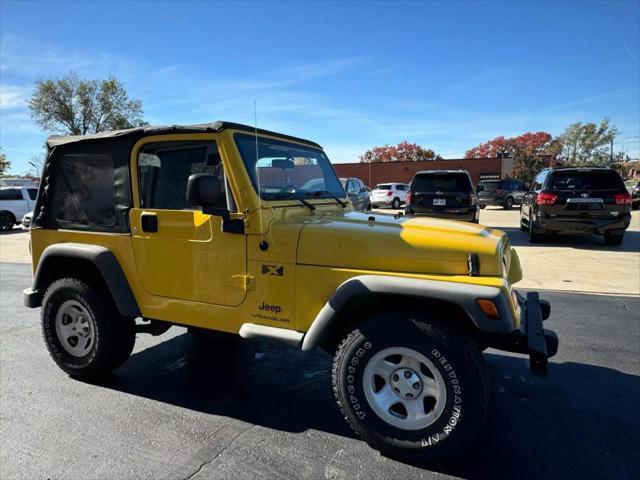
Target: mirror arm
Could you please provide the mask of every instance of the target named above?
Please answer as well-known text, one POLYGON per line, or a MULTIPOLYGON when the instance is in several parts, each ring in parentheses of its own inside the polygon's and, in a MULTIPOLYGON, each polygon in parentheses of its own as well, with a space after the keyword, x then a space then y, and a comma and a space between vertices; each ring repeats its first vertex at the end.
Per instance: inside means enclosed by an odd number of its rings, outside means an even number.
POLYGON ((229 210, 221 208, 211 207, 202 207, 202 212, 209 215, 222 217, 222 231, 226 233, 244 234, 244 219, 233 219, 231 218, 229 210))

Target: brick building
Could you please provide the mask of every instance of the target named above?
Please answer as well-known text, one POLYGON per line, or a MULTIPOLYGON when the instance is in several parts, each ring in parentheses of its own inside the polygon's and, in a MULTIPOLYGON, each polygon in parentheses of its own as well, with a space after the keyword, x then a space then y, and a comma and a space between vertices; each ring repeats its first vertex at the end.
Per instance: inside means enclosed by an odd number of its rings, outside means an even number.
POLYGON ((452 159, 416 162, 412 161, 377 162, 371 163, 351 163, 333 164, 340 177, 355 177, 360 179, 367 185, 372 188, 379 183, 394 182, 409 183, 417 171, 424 170, 443 170, 462 169, 468 171, 475 185, 482 179, 500 179, 511 173, 513 166, 513 158, 503 158, 452 159))

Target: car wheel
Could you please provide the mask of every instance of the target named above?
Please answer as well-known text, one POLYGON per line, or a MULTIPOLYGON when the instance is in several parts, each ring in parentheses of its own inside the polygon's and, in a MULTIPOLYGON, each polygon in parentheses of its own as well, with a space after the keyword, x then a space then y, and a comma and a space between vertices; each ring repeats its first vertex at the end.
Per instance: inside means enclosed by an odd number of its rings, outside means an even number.
POLYGON ((532 216, 531 211, 529 215, 528 232, 528 239, 529 243, 541 243, 544 239, 544 235, 539 229, 536 225, 536 223, 532 216))
POLYGON ((391 207, 394 209, 399 209, 401 205, 400 199, 398 198, 394 198, 392 202, 391 207))
POLYGON ((489 380, 482 356, 477 346, 465 333, 455 330, 444 322, 409 313, 388 313, 374 316, 346 336, 339 346, 334 358, 332 373, 333 390, 339 407, 353 430, 369 444, 384 454, 408 461, 426 461, 450 458, 462 451, 477 435, 485 420, 490 395, 489 380))
POLYGON ((406 206, 405 209, 405 215, 413 215, 414 213, 412 209, 410 208, 412 207, 406 206))
POLYGON ((523 214, 522 216, 522 211, 521 209, 520 220, 520 231, 524 232, 528 231, 528 226, 524 223, 523 214))
POLYGON ((372 209, 372 205, 371 203, 367 203, 366 207, 366 211, 371 211, 372 209))
POLYGON ((63 278, 52 283, 44 295, 41 311, 41 317, 43 336, 48 349, 53 359, 62 370, 74 377, 93 378, 100 377, 121 365, 130 355, 135 342, 135 319, 120 316, 110 299, 104 297, 83 281, 72 278, 63 278))
POLYGON ((0 231, 8 231, 12 230, 16 222, 13 214, 9 212, 4 211, 0 213, 0 231))
POLYGON ((624 237, 624 233, 620 234, 611 234, 607 232, 605 232, 604 238, 606 245, 613 245, 611 246, 620 245, 623 241, 624 237))
POLYGON ((513 199, 514 198, 508 197, 505 201, 504 205, 503 206, 504 210, 510 210, 512 209, 514 204, 513 199))
POLYGON ((485 209, 486 207, 486 205, 479 205, 480 210, 481 209, 485 209))
POLYGON ((632 203, 632 210, 638 210, 640 207, 640 202, 634 202, 636 203, 632 203))

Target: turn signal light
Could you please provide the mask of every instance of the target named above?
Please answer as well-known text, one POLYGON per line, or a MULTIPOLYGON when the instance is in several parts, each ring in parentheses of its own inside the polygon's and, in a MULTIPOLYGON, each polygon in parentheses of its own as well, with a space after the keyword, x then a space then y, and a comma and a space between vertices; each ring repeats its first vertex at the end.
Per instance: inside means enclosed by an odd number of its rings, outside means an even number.
POLYGON ((616 204, 619 205, 631 205, 632 199, 631 195, 628 193, 622 193, 620 194, 614 194, 614 199, 616 204))
POLYGON ((499 318, 499 312, 495 304, 492 300, 486 299, 477 299, 477 302, 482 311, 491 319, 498 320, 499 318))
POLYGON ((557 199, 557 195, 550 193, 539 193, 536 198, 536 203, 539 205, 554 205, 557 199))
POLYGON ((409 204, 411 203, 412 199, 412 192, 408 192, 406 198, 406 203, 409 204))

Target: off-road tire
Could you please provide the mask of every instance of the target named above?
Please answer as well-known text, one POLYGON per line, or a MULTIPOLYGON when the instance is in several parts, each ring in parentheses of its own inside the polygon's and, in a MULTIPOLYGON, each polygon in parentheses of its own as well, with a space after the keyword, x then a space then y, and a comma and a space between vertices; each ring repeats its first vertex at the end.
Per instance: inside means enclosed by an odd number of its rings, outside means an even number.
POLYGON ((335 353, 332 372, 333 389, 339 408, 352 429, 371 446, 386 455, 403 460, 429 463, 452 458, 463 450, 479 433, 485 421, 490 397, 490 386, 489 375, 478 347, 469 335, 439 319, 430 319, 417 313, 400 312, 396 313, 382 313, 372 316, 344 338, 335 353), (410 430, 391 425, 375 412, 367 399, 363 382, 365 368, 375 354, 390 347, 403 347, 417 351, 432 362, 442 376, 446 391, 446 400, 444 409, 437 419, 425 428, 410 430))
POLYGON ((12 230, 16 222, 15 218, 11 212, 3 211, 0 214, 0 231, 8 231, 12 230))
POLYGON ((401 205, 401 203, 400 199, 396 197, 396 198, 393 199, 391 206, 391 208, 395 209, 399 209, 401 205))
POLYGON ((41 311, 42 332, 49 353, 58 366, 71 376, 86 378, 98 378, 110 372, 126 361, 132 352, 135 341, 135 319, 121 316, 117 311, 110 298, 100 293, 83 281, 75 278, 63 278, 51 283, 44 296, 41 311), (74 356, 65 350, 57 333, 55 318, 59 307, 67 300, 73 300, 79 303, 88 313, 94 329, 93 344, 87 354, 81 357, 74 356))
POLYGON ((507 197, 503 206, 503 209, 506 210, 510 210, 513 208, 514 202, 513 198, 511 197, 507 197))
POLYGON ((604 235, 605 244, 607 245, 614 246, 620 245, 623 241, 624 237, 624 233, 620 234, 611 234, 607 232, 604 235))

